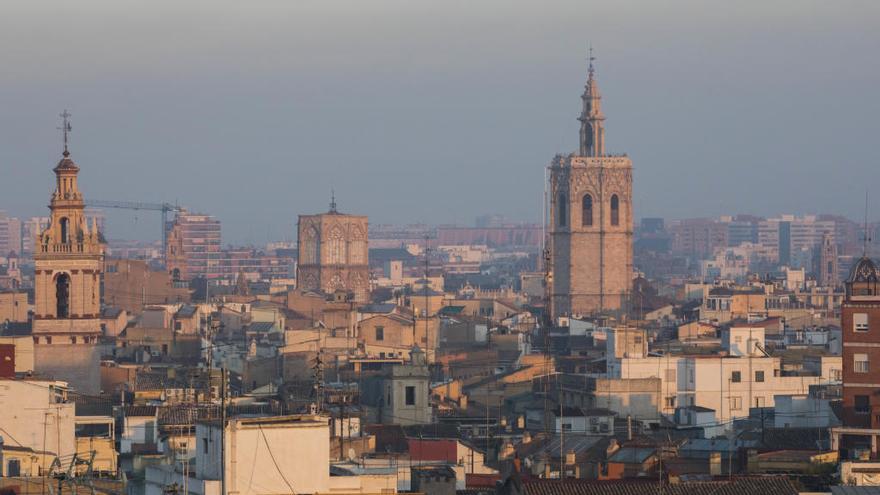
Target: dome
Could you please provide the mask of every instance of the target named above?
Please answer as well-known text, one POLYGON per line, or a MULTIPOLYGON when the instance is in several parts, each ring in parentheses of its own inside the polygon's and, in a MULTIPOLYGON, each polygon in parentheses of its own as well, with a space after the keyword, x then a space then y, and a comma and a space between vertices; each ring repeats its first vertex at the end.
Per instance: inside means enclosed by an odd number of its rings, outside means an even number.
POLYGON ((55 172, 64 171, 70 171, 75 172, 79 171, 79 168, 69 156, 69 153, 65 150, 63 158, 59 161, 57 165, 54 169, 55 172))
POLYGON ((876 266, 872 260, 866 256, 863 256, 852 268, 848 282, 852 283, 865 282, 872 282, 876 283, 880 277, 876 266))

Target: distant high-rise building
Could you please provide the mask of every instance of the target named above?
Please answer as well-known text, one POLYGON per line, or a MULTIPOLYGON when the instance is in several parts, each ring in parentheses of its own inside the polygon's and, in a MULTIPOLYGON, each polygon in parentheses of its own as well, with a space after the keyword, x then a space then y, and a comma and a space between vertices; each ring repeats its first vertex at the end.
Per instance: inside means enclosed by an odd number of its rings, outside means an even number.
POLYGON ((633 258, 632 162, 626 155, 616 156, 606 154, 604 121, 598 84, 594 72, 591 58, 585 90, 582 96, 583 105, 580 117, 580 146, 577 154, 555 157, 550 169, 550 229, 553 278, 551 293, 551 313, 555 316, 569 314, 586 314, 623 308, 632 288, 633 258))
POLYGON ((810 250, 821 244, 823 235, 830 234, 834 243, 835 222, 830 220, 819 220, 814 216, 797 217, 793 215, 782 215, 782 216, 761 221, 758 225, 758 243, 772 253, 776 253, 776 261, 781 265, 791 265, 793 254, 801 251, 810 250))
POLYGON ((221 240, 221 222, 208 214, 197 214, 181 211, 167 227, 166 268, 175 280, 189 280, 200 277, 211 279, 220 278, 221 240))
POLYGON ((7 216, 5 212, 0 211, 0 257, 4 257, 12 253, 14 253, 20 256, 22 253, 22 225, 20 220, 13 217, 7 216))
POLYGON ((728 247, 735 247, 747 243, 758 244, 758 223, 762 220, 756 217, 737 216, 732 218, 724 219, 727 226, 727 237, 728 247))
POLYGON ((717 249, 727 247, 728 243, 728 232, 727 225, 714 219, 700 218, 681 220, 671 228, 672 238, 672 251, 677 254, 705 258, 713 256, 717 249))
POLYGON ((298 223, 298 249, 297 286, 305 290, 320 291, 329 294, 339 291, 345 291, 351 293, 356 301, 368 301, 370 288, 368 253, 368 217, 364 216, 344 214, 337 211, 334 199, 328 212, 315 215, 300 215, 298 223))
POLYGON ((40 233, 48 227, 49 223, 49 217, 32 217, 23 223, 22 228, 22 254, 26 257, 32 257, 35 251, 35 242, 40 233))

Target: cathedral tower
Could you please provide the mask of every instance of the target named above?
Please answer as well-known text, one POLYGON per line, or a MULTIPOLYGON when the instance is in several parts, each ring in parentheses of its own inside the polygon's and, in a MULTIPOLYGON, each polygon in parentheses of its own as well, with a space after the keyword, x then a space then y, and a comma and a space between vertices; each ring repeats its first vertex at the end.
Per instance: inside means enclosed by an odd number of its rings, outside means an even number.
POLYGON ((341 213, 337 210, 334 198, 327 213, 312 215, 300 215, 298 222, 298 247, 297 288, 310 291, 319 291, 329 294, 343 292, 350 293, 356 302, 365 302, 369 300, 370 288, 370 280, 368 254, 368 217, 341 213))
POLYGON ((84 214, 84 201, 77 184, 79 168, 70 157, 67 144, 69 128, 68 115, 66 111, 63 116, 64 149, 62 158, 53 170, 56 176, 56 186, 50 200, 49 226, 38 235, 35 244, 35 306, 32 332, 35 345, 35 370, 70 382, 81 391, 93 391, 98 384, 97 353, 96 343, 101 333, 100 321, 101 303, 100 284, 104 253, 104 243, 95 221, 88 220, 84 214))
POLYGON ((624 309, 632 286, 632 246, 633 224, 632 201, 632 163, 626 155, 608 155, 605 151, 605 118, 601 108, 601 97, 591 57, 582 103, 579 151, 577 155, 556 156, 550 167, 550 243, 553 278, 551 288, 551 311, 553 316, 573 314, 584 315, 611 310, 624 309))

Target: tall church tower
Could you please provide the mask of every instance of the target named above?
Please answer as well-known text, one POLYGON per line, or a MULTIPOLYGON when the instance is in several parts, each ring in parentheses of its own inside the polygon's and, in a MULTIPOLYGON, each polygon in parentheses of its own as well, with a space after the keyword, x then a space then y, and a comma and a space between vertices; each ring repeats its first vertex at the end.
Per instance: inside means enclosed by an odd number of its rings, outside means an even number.
POLYGON ((91 368, 97 352, 96 344, 101 333, 100 320, 100 287, 104 253, 104 244, 95 222, 87 219, 84 214, 84 201, 77 184, 79 168, 70 157, 68 147, 69 115, 66 111, 63 116, 64 147, 63 156, 53 170, 56 176, 56 186, 50 200, 50 218, 48 227, 37 236, 35 247, 35 311, 32 332, 35 345, 35 368, 39 372, 55 375, 58 379, 68 380, 81 391, 94 391, 94 379, 99 370, 91 368))
POLYGON ((601 97, 591 55, 588 76, 582 101, 579 153, 566 156, 556 155, 550 167, 550 228, 551 258, 553 277, 551 288, 551 311, 553 316, 576 314, 581 315, 624 309, 632 287, 632 245, 633 225, 632 202, 632 163, 626 155, 608 155, 605 151, 605 118, 601 108, 601 97))

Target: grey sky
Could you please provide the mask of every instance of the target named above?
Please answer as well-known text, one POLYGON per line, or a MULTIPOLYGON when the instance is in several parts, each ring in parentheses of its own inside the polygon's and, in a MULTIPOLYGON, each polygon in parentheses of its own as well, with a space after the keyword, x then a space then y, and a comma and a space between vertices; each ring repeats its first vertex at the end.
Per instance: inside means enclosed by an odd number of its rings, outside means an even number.
MULTIPOLYGON (((222 219, 225 242, 257 242, 291 236, 296 215, 326 210, 331 186, 343 211, 369 214, 372 222, 471 222, 477 213, 500 212, 516 219, 539 220, 544 165, 557 153, 575 149, 587 43, 595 45, 610 151, 630 153, 635 165, 636 216, 690 217, 725 213, 838 212, 860 219, 865 188, 878 184, 880 85, 880 2, 756 1, 752 2, 424 1, 95 1, 57 2, 5 0, 0 8, 0 208, 20 216, 44 214, 60 149, 57 114, 65 107, 73 113, 72 155, 81 166, 82 190, 90 198, 179 202, 222 219)), ((159 227, 156 216, 141 212, 136 223, 131 215, 112 215, 110 236, 151 237, 159 227)))

